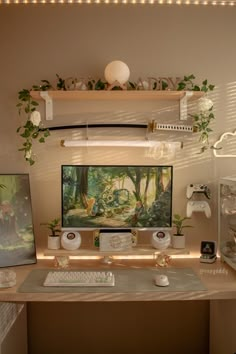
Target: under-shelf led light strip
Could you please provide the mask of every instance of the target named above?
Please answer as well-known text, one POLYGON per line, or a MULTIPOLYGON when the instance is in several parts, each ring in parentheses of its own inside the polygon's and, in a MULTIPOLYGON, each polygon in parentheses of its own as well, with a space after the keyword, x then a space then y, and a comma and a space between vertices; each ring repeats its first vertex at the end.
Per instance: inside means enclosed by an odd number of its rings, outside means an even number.
POLYGON ((224 6, 228 5, 229 6, 233 6, 236 4, 236 0, 228 0, 224 1, 220 0, 0 0, 0 5, 21 4, 25 5, 36 4, 142 4, 175 5, 212 5, 214 6, 219 5, 224 6))

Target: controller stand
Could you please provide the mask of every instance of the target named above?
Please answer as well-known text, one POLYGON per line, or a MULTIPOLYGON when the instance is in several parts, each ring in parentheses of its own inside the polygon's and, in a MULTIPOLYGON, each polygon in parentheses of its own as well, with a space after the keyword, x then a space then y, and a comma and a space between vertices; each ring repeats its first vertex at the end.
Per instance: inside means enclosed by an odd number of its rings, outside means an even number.
POLYGON ((191 217, 193 212, 204 212, 206 217, 209 218, 211 217, 211 210, 209 205, 207 201, 188 201, 187 204, 186 216, 189 217, 191 217))

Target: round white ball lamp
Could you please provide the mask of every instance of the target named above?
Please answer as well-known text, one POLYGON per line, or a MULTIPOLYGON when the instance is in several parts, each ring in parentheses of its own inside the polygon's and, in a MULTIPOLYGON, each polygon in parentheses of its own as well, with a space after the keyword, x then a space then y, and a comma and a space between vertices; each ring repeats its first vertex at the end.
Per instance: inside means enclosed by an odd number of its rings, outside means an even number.
POLYGON ((123 62, 118 60, 117 60, 110 62, 106 67, 104 73, 105 78, 108 83, 111 84, 112 84, 117 81, 118 82, 122 85, 126 83, 129 79, 130 75, 130 71, 129 68, 126 63, 123 62))

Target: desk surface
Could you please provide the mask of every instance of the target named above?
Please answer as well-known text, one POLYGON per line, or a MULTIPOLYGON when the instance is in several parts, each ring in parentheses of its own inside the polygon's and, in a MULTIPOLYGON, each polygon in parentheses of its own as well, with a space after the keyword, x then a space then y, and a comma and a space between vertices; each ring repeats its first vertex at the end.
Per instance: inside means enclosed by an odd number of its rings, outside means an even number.
MULTIPOLYGON (((203 291, 168 291, 168 287, 165 291, 157 292, 153 291, 137 292, 118 292, 114 291, 111 293, 105 291, 93 292, 70 293, 66 292, 57 293, 56 291, 52 293, 27 292, 27 293, 18 292, 18 289, 33 269, 41 269, 50 268, 54 269, 53 260, 40 260, 34 265, 14 267, 9 268, 16 272, 17 278, 16 286, 4 289, 0 289, 0 302, 64 302, 92 301, 97 302, 128 301, 162 301, 195 300, 233 299, 236 299, 236 272, 227 265, 219 260, 213 264, 204 264, 199 262, 199 259, 173 259, 169 268, 192 268, 195 273, 199 277, 206 289, 203 291)), ((70 269, 98 269, 138 269, 154 267, 153 260, 116 260, 110 265, 103 265, 100 260, 73 260, 70 264, 70 269)))

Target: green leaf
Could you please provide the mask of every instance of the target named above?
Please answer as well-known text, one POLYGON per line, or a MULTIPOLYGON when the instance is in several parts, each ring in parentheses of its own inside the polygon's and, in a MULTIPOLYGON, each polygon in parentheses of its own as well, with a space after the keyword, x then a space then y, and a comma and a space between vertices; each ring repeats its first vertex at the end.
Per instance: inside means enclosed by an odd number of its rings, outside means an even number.
POLYGON ((39 133, 37 130, 36 133, 35 131, 32 135, 32 138, 35 139, 38 137, 39 133))
POLYGON ((35 101, 31 101, 31 105, 36 106, 40 105, 35 101))
POLYGON ((47 129, 44 133, 44 137, 47 138, 49 135, 50 137, 50 131, 48 130, 47 129))
POLYGON ((200 91, 200 87, 196 85, 193 86, 193 91, 200 91))
POLYGON ((208 90, 206 86, 202 86, 201 91, 205 92, 209 91, 208 90))
POLYGON ((41 137, 39 140, 40 143, 44 143, 45 141, 44 137, 41 137))
POLYGON ((35 162, 32 158, 26 160, 30 163, 30 166, 32 166, 35 162))
POLYGON ((164 81, 162 81, 162 90, 165 90, 168 86, 168 84, 164 81))
POLYGON ((177 91, 178 90, 184 90, 186 86, 187 85, 183 82, 182 82, 178 83, 177 91))
POLYGON ((25 129, 24 133, 20 134, 21 137, 26 138, 30 137, 30 131, 27 129, 25 129))

